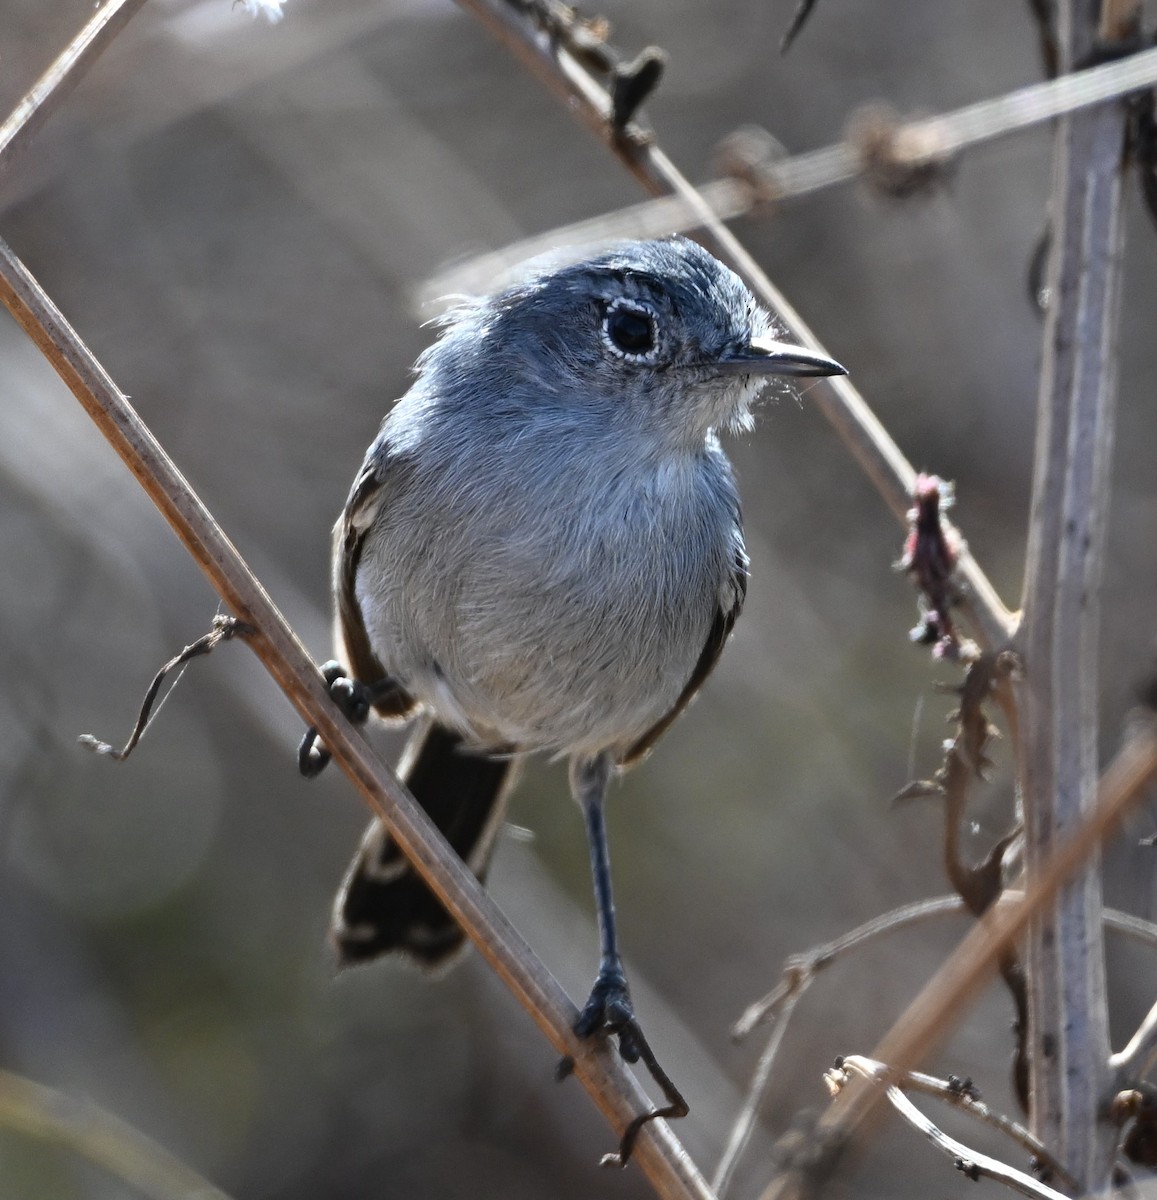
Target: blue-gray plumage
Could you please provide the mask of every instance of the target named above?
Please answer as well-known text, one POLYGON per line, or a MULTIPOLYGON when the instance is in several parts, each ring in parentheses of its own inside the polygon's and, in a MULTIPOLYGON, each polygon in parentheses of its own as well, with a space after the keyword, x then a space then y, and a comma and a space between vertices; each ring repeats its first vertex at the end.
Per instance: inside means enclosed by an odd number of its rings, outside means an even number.
MULTIPOLYGON (((424 717, 401 770, 411 788, 471 867, 483 877, 519 756, 536 750, 570 758, 572 788, 586 815, 602 935, 602 959, 595 987, 576 1029, 617 1031, 624 1057, 637 1058, 640 1044, 615 941, 602 807, 610 775, 645 754, 711 671, 737 615, 747 586, 738 492, 716 431, 748 428, 751 404, 769 375, 840 374, 839 365, 808 350, 772 341, 770 320, 738 277, 695 243, 676 238, 621 246, 578 265, 540 272, 507 291, 453 309, 438 340, 419 358, 417 381, 389 413, 367 455, 335 532, 334 578, 341 654, 351 676, 372 689, 373 703, 383 717, 424 717)), ((384 830, 373 828, 347 877, 335 909, 335 938, 347 963, 398 948, 433 966, 461 946, 462 933, 409 869, 384 830)))

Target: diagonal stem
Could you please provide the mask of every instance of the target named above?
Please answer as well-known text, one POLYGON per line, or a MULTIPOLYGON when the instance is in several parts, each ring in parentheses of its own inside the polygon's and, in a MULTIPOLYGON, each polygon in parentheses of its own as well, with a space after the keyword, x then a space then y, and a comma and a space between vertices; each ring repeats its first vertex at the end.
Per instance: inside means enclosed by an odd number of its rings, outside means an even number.
MULTIPOLYGON (((581 123, 602 140, 651 194, 680 196, 698 216, 703 244, 729 262, 800 343, 826 353, 808 326, 703 198, 649 135, 633 126, 618 136, 609 123, 610 105, 605 91, 563 46, 553 45, 505 0, 458 0, 459 5, 478 18, 581 123)), ((844 376, 825 380, 809 393, 898 519, 906 524, 916 472, 855 387, 844 376)), ((990 649, 1003 647, 1015 631, 1016 619, 1001 602, 992 585, 964 545, 956 568, 965 591, 963 605, 981 642, 990 649)))
MULTIPOLYGON (((455 918, 560 1055, 573 1060, 573 1071, 620 1135, 639 1115, 652 1111, 648 1099, 606 1039, 579 1040, 571 1031, 577 1015, 574 1004, 379 756, 342 714, 305 648, 220 527, 104 369, 13 252, 0 241, 0 299, 34 341, 141 484, 233 613, 256 632, 246 640, 307 724, 316 728, 333 756, 377 817, 386 823, 407 859, 455 918)), ((666 1124, 655 1121, 643 1126, 634 1156, 662 1197, 710 1199, 710 1189, 666 1124)))
POLYGON ((27 144, 52 113, 79 82, 95 60, 144 4, 146 0, 108 0, 90 19, 55 60, 0 127, 0 167, 8 165, 27 144))

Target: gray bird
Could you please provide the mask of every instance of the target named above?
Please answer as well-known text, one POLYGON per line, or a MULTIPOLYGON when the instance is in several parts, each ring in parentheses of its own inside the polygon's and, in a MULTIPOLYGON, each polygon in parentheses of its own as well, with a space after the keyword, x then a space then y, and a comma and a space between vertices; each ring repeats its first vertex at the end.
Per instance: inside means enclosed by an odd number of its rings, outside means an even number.
MULTIPOLYGON (((717 661, 745 598, 747 566, 735 480, 716 434, 750 428, 750 407, 768 377, 844 374, 841 365, 812 351, 772 340, 770 319, 738 277, 696 243, 674 238, 622 245, 585 262, 542 272, 492 297, 460 305, 446 318, 441 336, 417 361, 417 381, 390 411, 367 454, 334 532, 334 577, 340 663, 328 669, 333 688, 387 720, 420 719, 399 770, 411 791, 477 877, 483 880, 522 756, 537 751, 569 758, 571 790, 585 817, 602 941, 597 978, 575 1027, 581 1037, 602 1029, 618 1034, 622 1056, 635 1062, 642 1044, 616 939, 603 805, 612 776, 643 758, 691 700, 717 661)), ((463 932, 410 868, 383 826, 375 822, 364 839, 336 900, 332 933, 344 965, 398 950, 430 968, 446 963, 463 945, 463 932)), ((314 737, 302 745, 302 770, 312 774, 327 757, 314 737)))

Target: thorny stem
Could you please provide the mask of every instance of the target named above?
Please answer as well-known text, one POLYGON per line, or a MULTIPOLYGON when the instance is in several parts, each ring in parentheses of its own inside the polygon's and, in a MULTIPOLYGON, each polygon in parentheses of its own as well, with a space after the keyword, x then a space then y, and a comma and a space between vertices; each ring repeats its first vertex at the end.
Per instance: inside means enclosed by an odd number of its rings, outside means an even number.
MULTIPOLYGON (((1049 283, 1051 300, 1046 320, 1022 628, 1018 639, 1025 676, 1019 688, 1023 746, 1018 765, 1025 829, 1025 866, 1030 886, 1060 842, 1093 808, 1097 786, 1098 596, 1110 487, 1109 468, 1114 424, 1121 245, 1121 181, 1126 119, 1125 107, 1117 102, 1064 118, 1058 125, 1049 283)), ((1094 854, 1031 929, 1027 945, 1031 1112, 1034 1132, 1054 1150, 1086 1190, 1098 1190, 1109 1181, 1114 1130, 1101 1116, 1108 1079, 1109 1044, 1098 855, 1094 854)), ((1068 0, 1059 7, 1062 68, 1069 70, 1093 48, 1098 5, 1090 0, 1068 0)))

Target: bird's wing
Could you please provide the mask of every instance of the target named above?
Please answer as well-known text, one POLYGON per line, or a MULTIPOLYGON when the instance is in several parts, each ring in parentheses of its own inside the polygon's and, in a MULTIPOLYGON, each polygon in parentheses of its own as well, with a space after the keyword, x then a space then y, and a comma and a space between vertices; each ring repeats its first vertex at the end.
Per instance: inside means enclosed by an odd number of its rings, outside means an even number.
POLYGON ((713 669, 739 615, 746 595, 747 581, 747 558, 741 546, 737 546, 733 555, 730 569, 708 637, 689 680, 672 708, 653 726, 628 748, 620 760, 622 766, 633 765, 645 757, 657 742, 684 710, 713 669))
POLYGON ((389 468, 388 458, 378 454, 370 454, 355 481, 333 534, 333 585, 335 600, 338 642, 344 646, 346 665, 353 677, 372 688, 374 709, 384 718, 409 716, 417 706, 413 697, 394 681, 372 648, 356 593, 356 577, 366 535, 373 523, 384 500, 384 488, 389 468))

